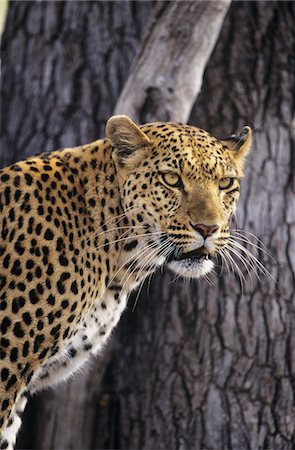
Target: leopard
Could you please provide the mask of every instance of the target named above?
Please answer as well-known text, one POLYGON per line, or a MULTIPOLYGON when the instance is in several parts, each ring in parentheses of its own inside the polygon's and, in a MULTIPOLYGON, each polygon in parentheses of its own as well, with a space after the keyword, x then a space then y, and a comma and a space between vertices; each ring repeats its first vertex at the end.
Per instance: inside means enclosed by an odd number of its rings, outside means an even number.
POLYGON ((252 130, 248 126, 224 139, 219 139, 203 129, 190 125, 171 122, 159 122, 137 125, 129 116, 115 115, 107 120, 105 138, 89 144, 36 155, 0 170, 0 266, 1 364, 0 409, 1 449, 13 449, 21 423, 21 418, 29 396, 44 388, 55 385, 80 369, 91 356, 101 352, 125 309, 129 294, 160 267, 166 267, 179 276, 190 279, 204 277, 213 269, 217 257, 227 245, 230 235, 230 221, 235 212, 240 193, 240 180, 244 174, 245 159, 250 149, 252 130))

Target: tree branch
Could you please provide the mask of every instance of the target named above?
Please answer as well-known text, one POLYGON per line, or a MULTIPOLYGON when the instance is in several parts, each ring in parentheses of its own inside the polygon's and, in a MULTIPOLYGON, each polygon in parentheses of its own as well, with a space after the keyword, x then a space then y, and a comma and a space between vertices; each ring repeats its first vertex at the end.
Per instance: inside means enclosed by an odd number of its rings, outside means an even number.
POLYGON ((224 18, 231 2, 230 0, 221 0, 217 2, 190 1, 161 3, 157 9, 139 53, 132 66, 128 79, 115 108, 115 114, 125 114, 142 123, 158 120, 168 121, 172 120, 186 122, 195 100, 201 88, 204 70, 219 35, 224 18))

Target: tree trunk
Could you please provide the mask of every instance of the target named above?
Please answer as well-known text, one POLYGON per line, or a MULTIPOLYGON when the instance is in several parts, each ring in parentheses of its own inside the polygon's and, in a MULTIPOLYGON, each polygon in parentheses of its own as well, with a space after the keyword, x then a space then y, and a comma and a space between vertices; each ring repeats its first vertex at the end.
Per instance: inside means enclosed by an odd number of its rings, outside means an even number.
MULTIPOLYGON (((213 449, 230 448, 239 450, 249 448, 293 449, 295 445, 295 310, 294 306, 295 256, 294 154, 294 84, 295 12, 294 3, 234 2, 225 21, 220 40, 207 67, 202 90, 189 121, 221 136, 237 130, 246 123, 255 128, 253 148, 243 186, 238 219, 239 227, 257 235, 272 254, 274 261, 261 251, 256 254, 277 282, 262 274, 258 280, 252 270, 251 277, 242 269, 246 279, 242 294, 238 276, 225 274, 212 278, 213 287, 201 280, 193 283, 175 282, 169 273, 157 274, 143 292, 133 312, 134 297, 115 334, 109 350, 86 371, 58 388, 34 397, 27 411, 26 425, 18 442, 19 448, 78 448, 213 449)), ((7 164, 30 153, 87 142, 102 134, 103 124, 112 111, 127 74, 127 70, 138 46, 147 17, 154 5, 148 2, 50 3, 11 3, 3 42, 2 121, 2 163, 7 164)))

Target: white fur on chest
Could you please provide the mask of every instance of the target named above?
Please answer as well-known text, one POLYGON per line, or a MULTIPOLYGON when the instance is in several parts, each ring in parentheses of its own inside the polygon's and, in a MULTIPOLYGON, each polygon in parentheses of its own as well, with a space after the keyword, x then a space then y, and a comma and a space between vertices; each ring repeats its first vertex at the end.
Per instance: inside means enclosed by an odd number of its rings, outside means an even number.
POLYGON ((126 294, 122 294, 116 299, 116 292, 108 291, 103 300, 99 299, 93 306, 76 329, 74 335, 65 341, 59 352, 47 360, 43 366, 35 373, 31 380, 29 388, 31 392, 35 392, 44 387, 55 384, 66 379, 77 370, 82 368, 86 361, 93 355, 97 354, 102 348, 110 334, 117 324, 126 305, 126 294))
POLYGON ((103 300, 98 300, 93 306, 85 317, 72 343, 75 346, 80 344, 75 340, 85 339, 85 334, 93 346, 92 353, 93 353, 101 347, 114 328, 117 324, 126 306, 127 298, 127 294, 121 294, 118 299, 115 299, 116 293, 108 291, 107 292, 103 300))

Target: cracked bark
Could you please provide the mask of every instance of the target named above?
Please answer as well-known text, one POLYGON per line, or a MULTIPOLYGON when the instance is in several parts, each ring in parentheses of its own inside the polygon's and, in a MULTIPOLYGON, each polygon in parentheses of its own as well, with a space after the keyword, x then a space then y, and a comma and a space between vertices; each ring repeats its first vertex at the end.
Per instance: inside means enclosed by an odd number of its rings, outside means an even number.
MULTIPOLYGON (((92 363, 90 368, 66 384, 35 397, 27 410, 25 427, 18 443, 19 448, 65 448, 250 449, 265 448, 291 450, 295 445, 295 323, 294 290, 295 273, 294 134, 294 91, 295 5, 289 2, 244 2, 234 2, 226 17, 221 36, 207 67, 201 93, 188 122, 205 128, 221 137, 248 124, 255 128, 253 148, 247 168, 238 214, 238 226, 259 236, 275 260, 260 251, 258 255, 278 284, 263 275, 260 280, 243 270, 246 280, 242 294, 238 276, 224 274, 209 287, 204 281, 189 283, 175 282, 169 273, 156 274, 149 288, 145 287, 134 312, 131 303, 103 359, 92 363)), ((124 8, 118 3, 51 3, 41 4, 12 3, 3 42, 2 110, 5 105, 5 114, 2 118, 2 164, 7 163, 33 152, 87 142, 102 134, 103 124, 113 109, 140 41, 147 17, 154 5, 150 3, 124 2, 124 8)))

